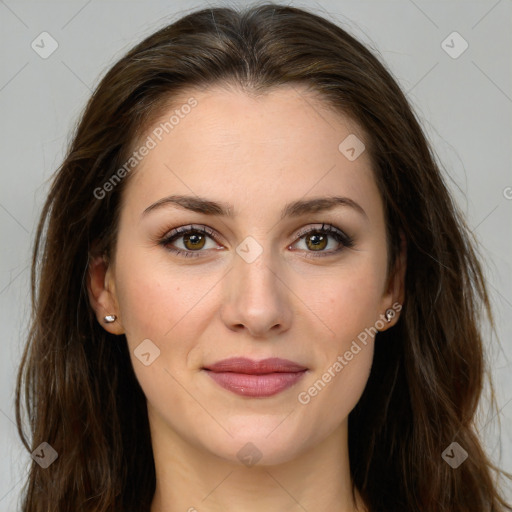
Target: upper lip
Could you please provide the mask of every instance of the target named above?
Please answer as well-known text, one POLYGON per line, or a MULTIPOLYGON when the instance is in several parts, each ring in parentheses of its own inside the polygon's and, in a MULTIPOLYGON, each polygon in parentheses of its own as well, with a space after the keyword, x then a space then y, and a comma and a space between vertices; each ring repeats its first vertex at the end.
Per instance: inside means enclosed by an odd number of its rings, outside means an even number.
POLYGON ((249 374, 288 373, 305 371, 307 368, 295 362, 280 358, 269 358, 257 361, 248 358, 234 357, 227 359, 221 360, 213 364, 204 367, 204 369, 216 372, 229 372, 249 374))

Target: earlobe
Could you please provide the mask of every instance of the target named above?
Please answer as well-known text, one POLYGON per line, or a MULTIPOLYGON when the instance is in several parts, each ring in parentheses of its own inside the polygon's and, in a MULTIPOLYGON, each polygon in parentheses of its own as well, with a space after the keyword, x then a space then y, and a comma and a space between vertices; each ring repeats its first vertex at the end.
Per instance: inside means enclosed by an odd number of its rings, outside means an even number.
POLYGON ((98 255, 91 258, 89 262, 87 280, 87 286, 89 299, 91 306, 95 311, 97 320, 104 329, 113 334, 123 334, 124 332, 120 321, 118 304, 111 276, 110 268, 107 260, 104 255, 98 255))
POLYGON ((392 322, 391 321, 394 317, 396 313, 395 313, 394 309, 390 308, 388 308, 385 313, 385 318, 388 323, 392 322))

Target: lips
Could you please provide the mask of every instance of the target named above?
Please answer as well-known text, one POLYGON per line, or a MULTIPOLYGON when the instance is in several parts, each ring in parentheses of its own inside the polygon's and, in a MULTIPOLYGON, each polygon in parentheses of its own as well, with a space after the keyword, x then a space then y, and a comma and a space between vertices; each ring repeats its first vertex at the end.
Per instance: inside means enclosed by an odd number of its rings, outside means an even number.
POLYGON ((257 361, 246 358, 231 358, 219 361, 211 365, 205 367, 205 369, 215 372, 232 372, 248 374, 258 374, 281 373, 299 372, 308 369, 297 363, 285 359, 275 358, 271 358, 257 361))
POLYGON ((258 361, 245 358, 230 358, 215 363, 202 369, 220 386, 238 395, 250 397, 269 397, 281 392, 297 383, 303 376, 308 368, 289 360, 278 358, 271 358, 258 361))

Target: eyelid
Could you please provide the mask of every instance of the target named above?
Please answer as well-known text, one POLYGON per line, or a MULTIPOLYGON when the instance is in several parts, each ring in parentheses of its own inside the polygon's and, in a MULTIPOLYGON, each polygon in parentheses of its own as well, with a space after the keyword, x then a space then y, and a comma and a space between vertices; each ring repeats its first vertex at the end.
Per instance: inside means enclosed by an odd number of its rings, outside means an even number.
POLYGON ((179 227, 164 231, 164 233, 156 237, 158 242, 167 242, 173 238, 186 234, 190 232, 197 232, 208 235, 218 243, 218 239, 223 239, 223 237, 212 228, 208 226, 204 225, 191 224, 189 225, 179 226, 179 227))
POLYGON ((299 239, 311 233, 320 232, 325 232, 329 234, 336 234, 340 236, 348 244, 353 243, 353 239, 348 235, 340 229, 331 224, 322 223, 320 228, 316 227, 310 226, 304 228, 295 234, 295 238, 299 239))
MULTIPOLYGON (((321 227, 317 227, 309 225, 295 233, 293 242, 286 247, 290 247, 294 245, 309 234, 316 233, 325 233, 337 240, 341 247, 334 251, 305 251, 309 257, 319 257, 337 254, 343 249, 352 247, 354 243, 353 238, 338 228, 330 224, 321 223, 321 227), (316 252, 318 256, 314 256, 316 252)), ((208 251, 197 250, 199 251, 186 250, 175 248, 170 249, 166 247, 173 239, 181 237, 190 232, 196 232, 204 234, 208 236, 218 243, 217 238, 224 238, 211 227, 203 225, 190 224, 167 230, 159 237, 157 237, 157 242, 176 254, 196 255, 200 258, 199 253, 208 251)))

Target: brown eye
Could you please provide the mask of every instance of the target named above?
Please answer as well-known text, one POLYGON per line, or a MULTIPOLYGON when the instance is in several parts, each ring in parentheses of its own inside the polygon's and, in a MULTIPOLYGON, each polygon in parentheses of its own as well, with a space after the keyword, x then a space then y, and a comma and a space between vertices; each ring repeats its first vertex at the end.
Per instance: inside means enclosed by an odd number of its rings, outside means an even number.
POLYGON ((305 236, 306 244, 310 249, 317 250, 324 250, 327 245, 328 241, 328 237, 324 235, 313 233, 305 236))
POLYGON ((204 247, 206 240, 203 234, 199 234, 194 232, 193 234, 185 235, 183 237, 183 243, 186 248, 192 250, 202 249, 204 247))
POLYGON ((165 249, 180 256, 191 257, 197 257, 208 251, 206 249, 218 249, 219 247, 215 240, 215 232, 206 226, 197 228, 191 226, 187 226, 174 229, 163 238, 159 242, 165 249), (206 246, 209 240, 213 243, 210 247, 206 246))
POLYGON ((336 254, 346 248, 352 247, 354 243, 353 239, 342 231, 334 226, 322 224, 321 228, 308 228, 302 231, 297 235, 299 239, 294 245, 302 242, 305 247, 305 255, 309 257, 324 256, 328 256, 336 254), (335 245, 327 250, 331 240, 335 240, 335 245), (318 253, 313 255, 310 253, 318 253))

